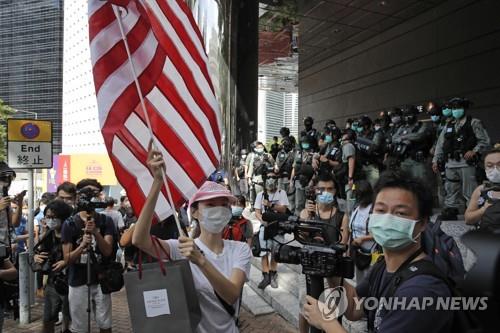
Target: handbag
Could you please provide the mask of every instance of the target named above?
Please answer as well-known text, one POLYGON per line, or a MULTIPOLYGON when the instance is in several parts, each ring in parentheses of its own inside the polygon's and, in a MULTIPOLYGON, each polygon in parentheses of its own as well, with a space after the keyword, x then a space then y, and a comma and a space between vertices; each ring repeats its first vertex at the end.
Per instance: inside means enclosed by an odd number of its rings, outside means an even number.
POLYGON ((97 277, 103 294, 111 294, 109 293, 120 291, 124 285, 124 279, 123 277, 124 269, 123 265, 119 262, 114 261, 106 264, 101 264, 98 268, 98 273, 97 277))
MULTIPOLYGON (((194 332, 201 319, 201 312, 197 292, 195 288, 190 265, 188 260, 172 260, 165 262, 161 259, 154 263, 142 264, 142 255, 139 251, 138 270, 124 274, 129 310, 133 332, 150 333, 164 332, 167 327, 170 332, 194 332)), ((168 254, 155 237, 151 236, 156 256, 160 258, 160 248, 168 259, 168 254)))

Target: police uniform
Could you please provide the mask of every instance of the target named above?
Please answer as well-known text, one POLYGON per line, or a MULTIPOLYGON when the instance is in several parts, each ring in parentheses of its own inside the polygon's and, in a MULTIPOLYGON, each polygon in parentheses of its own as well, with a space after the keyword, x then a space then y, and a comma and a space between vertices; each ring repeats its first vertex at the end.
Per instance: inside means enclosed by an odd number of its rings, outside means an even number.
POLYGON ((445 162, 446 173, 445 190, 445 198, 444 202, 445 208, 459 209, 463 207, 464 203, 464 199, 468 201, 477 185, 475 164, 478 156, 476 154, 476 161, 465 161, 464 154, 468 151, 473 151, 477 154, 487 149, 490 144, 490 139, 480 120, 469 116, 465 116, 460 119, 448 123, 442 131, 437 141, 433 163, 437 163, 441 160, 445 162))
POLYGON ((401 126, 394 136, 393 139, 393 147, 399 151, 398 157, 402 159, 400 166, 401 170, 409 173, 412 177, 424 180, 430 179, 430 169, 427 163, 427 160, 433 140, 432 126, 426 122, 417 122, 410 125, 409 124, 401 126))
POLYGON ((246 158, 240 158, 235 169, 235 175, 238 175, 239 180, 237 183, 237 187, 239 191, 239 194, 244 196, 247 201, 248 199, 248 185, 246 177, 245 179, 245 174, 244 170, 246 162, 246 158))
POLYGON ((281 149, 277 154, 276 161, 276 165, 278 172, 278 189, 282 190, 289 194, 290 178, 293 166, 294 152, 292 151, 286 151, 285 149, 281 149))
POLYGON ((358 153, 359 162, 361 166, 362 173, 371 186, 374 187, 379 178, 380 172, 380 165, 383 145, 385 141, 384 133, 380 130, 374 131, 369 131, 358 136, 355 143, 358 153))
POLYGON ((264 188, 264 181, 263 174, 267 174, 267 168, 273 165, 274 161, 271 155, 267 153, 259 153, 251 152, 247 157, 246 163, 247 169, 247 177, 251 179, 252 184, 250 190, 250 199, 253 204, 258 193, 262 192, 264 188))
POLYGON ((305 202, 306 198, 305 193, 305 189, 308 184, 307 178, 309 178, 309 171, 313 172, 312 171, 312 165, 313 153, 311 150, 307 150, 297 149, 295 152, 295 156, 293 165, 293 169, 295 170, 294 186, 295 190, 293 203, 290 201, 290 210, 296 213, 297 217, 305 206, 305 202))

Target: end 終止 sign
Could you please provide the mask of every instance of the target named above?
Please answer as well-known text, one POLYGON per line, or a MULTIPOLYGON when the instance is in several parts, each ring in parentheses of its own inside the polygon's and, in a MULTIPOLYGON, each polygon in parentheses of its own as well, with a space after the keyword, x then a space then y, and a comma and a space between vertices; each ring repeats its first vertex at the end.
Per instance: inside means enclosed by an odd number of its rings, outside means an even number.
POLYGON ((52 168, 52 121, 25 119, 7 119, 7 125, 8 133, 7 137, 8 165, 12 168, 34 169, 47 168, 52 168))

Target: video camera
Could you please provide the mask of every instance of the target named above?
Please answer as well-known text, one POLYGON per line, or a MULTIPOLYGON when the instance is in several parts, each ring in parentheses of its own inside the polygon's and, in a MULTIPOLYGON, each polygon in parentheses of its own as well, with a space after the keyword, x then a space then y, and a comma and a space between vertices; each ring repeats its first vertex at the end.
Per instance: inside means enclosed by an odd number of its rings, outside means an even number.
POLYGON ((339 243, 335 241, 335 226, 320 221, 310 220, 301 220, 295 216, 270 212, 267 212, 262 215, 262 219, 269 223, 264 230, 264 240, 268 240, 273 238, 279 234, 292 233, 295 239, 305 247, 297 247, 284 244, 280 244, 272 249, 273 255, 277 262, 293 264, 301 264, 303 274, 321 277, 330 277, 335 276, 349 278, 354 277, 354 263, 350 257, 344 257, 343 255, 347 250, 347 246, 339 243))
POLYGON ((77 192, 77 196, 78 195, 76 212, 85 211, 89 213, 94 212, 96 209, 105 208, 108 206, 105 202, 100 202, 94 201, 95 197, 97 196, 99 192, 89 187, 85 187, 77 192))

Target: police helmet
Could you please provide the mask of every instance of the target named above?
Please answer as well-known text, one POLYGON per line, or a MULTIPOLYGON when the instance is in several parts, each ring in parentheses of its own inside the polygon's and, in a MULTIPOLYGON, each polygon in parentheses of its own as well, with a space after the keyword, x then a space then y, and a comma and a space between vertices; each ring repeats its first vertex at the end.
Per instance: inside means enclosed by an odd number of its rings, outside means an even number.
POLYGON ((369 127, 371 127, 373 122, 372 122, 371 118, 366 115, 363 115, 358 121, 358 125, 364 128, 369 127))
POLYGON ((406 117, 407 116, 412 116, 417 115, 419 111, 417 107, 413 105, 405 105, 401 107, 402 115, 406 117))
POLYGON ((437 115, 441 116, 442 110, 441 106, 435 102, 432 102, 432 101, 428 103, 426 107, 427 113, 432 116, 433 115, 437 115))
POLYGON ((312 126, 314 122, 313 118, 310 116, 308 116, 304 118, 303 122, 305 126, 312 126))
POLYGON ((289 128, 285 127, 282 127, 280 130, 280 134, 282 137, 286 137, 290 135, 290 131, 289 128))
POLYGON ((471 103, 468 99, 459 97, 455 97, 451 99, 446 103, 448 107, 453 109, 456 108, 462 108, 466 109, 470 107, 471 103))

